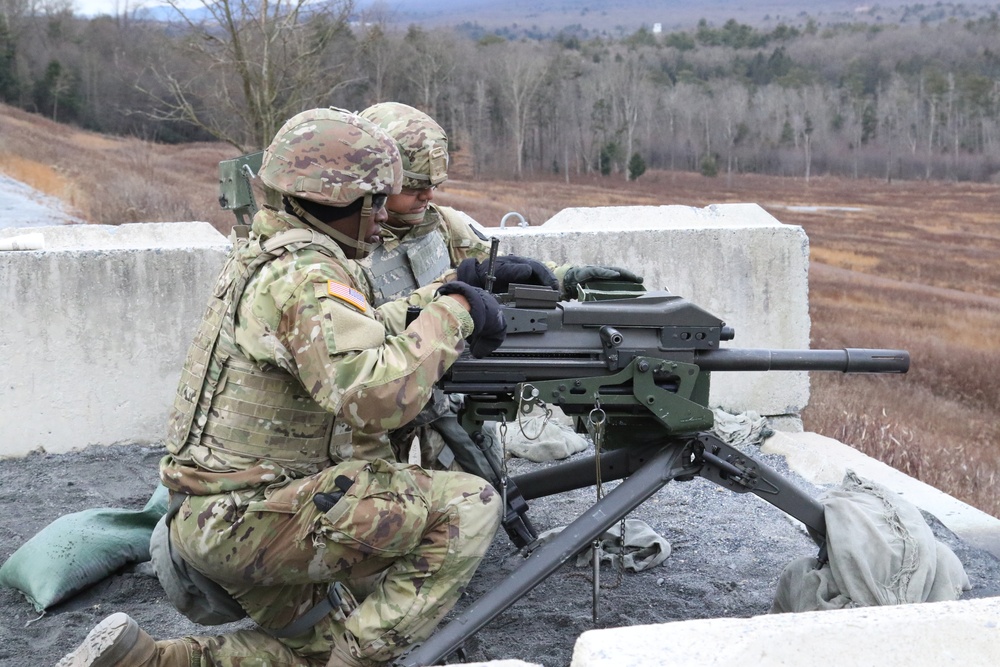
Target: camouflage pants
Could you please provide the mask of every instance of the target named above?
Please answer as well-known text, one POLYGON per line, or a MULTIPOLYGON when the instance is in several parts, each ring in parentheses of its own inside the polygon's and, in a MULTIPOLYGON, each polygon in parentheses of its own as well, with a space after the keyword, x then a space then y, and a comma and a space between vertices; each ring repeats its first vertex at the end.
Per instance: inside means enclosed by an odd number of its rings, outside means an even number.
POLYGON ((242 631, 221 636, 193 638, 202 651, 202 664, 229 667, 276 666, 368 665, 391 661, 414 643, 426 639, 457 600, 487 550, 500 520, 499 496, 485 480, 463 473, 426 471, 418 467, 378 461, 349 461, 302 479, 272 485, 247 504, 238 504, 229 496, 190 497, 171 525, 174 548, 191 564, 227 589, 263 629, 284 627, 325 597, 330 582, 361 583, 379 574, 373 590, 342 623, 329 615, 303 636, 278 640, 262 630, 242 631), (324 513, 313 503, 313 495, 338 491, 333 480, 342 475, 354 481, 342 499, 324 513))

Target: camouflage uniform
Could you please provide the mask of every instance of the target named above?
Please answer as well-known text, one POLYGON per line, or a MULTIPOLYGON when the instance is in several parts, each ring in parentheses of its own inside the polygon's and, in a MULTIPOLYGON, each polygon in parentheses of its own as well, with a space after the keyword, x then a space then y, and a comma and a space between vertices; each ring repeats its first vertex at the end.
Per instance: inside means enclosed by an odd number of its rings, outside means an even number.
MULTIPOLYGON (((187 495, 170 526, 172 547, 189 565, 224 587, 261 628, 223 635, 156 642, 158 661, 141 664, 238 667, 281 665, 308 667, 376 664, 392 660, 413 643, 425 639, 456 601, 480 562, 499 522, 499 500, 493 487, 480 478, 462 473, 429 471, 383 460, 348 461, 352 437, 383 434, 413 418, 427 401, 433 384, 457 357, 473 327, 469 313, 453 298, 435 297, 430 287, 410 297, 423 308, 421 316, 404 330, 405 301, 373 309, 360 290, 364 278, 337 243, 306 225, 298 215, 266 209, 256 214, 248 237, 236 239, 185 364, 172 415, 160 479, 173 493, 187 495), (333 581, 352 584, 378 576, 372 592, 358 604, 327 615, 302 635, 278 639, 267 631, 283 628, 326 597, 333 581)), ((269 168, 301 173, 308 154, 334 172, 360 173, 363 177, 331 192, 331 177, 298 176, 293 182, 323 203, 357 200, 350 188, 360 186, 376 193, 399 188, 398 164, 381 165, 391 142, 374 126, 342 111, 316 110, 295 116, 278 134, 260 174, 274 188, 280 177, 265 178, 269 160, 282 157, 278 137, 291 137, 293 158, 269 168), (347 163, 338 162, 337 150, 346 154, 347 163)))
MULTIPOLYGON (((473 219, 453 209, 429 203, 424 212, 413 214, 389 212, 390 220, 383 228, 383 244, 370 255, 359 262, 368 281, 372 298, 378 304, 403 296, 423 285, 439 280, 467 258, 486 259, 489 254, 489 243, 472 225, 473 219)), ((448 137, 442 128, 427 115, 412 107, 398 103, 379 103, 361 112, 361 116, 377 124, 397 142, 403 164, 403 188, 418 190, 436 187, 447 179, 448 155, 448 137)))
MULTIPOLYGON (((401 297, 424 285, 454 277, 454 269, 466 258, 485 260, 491 251, 487 240, 474 226, 471 218, 455 209, 428 203, 426 210, 416 215, 390 213, 390 221, 382 227, 383 242, 371 255, 359 261, 367 282, 367 293, 374 303, 382 304, 401 297)), ((447 396, 437 391, 425 410, 405 427, 389 434, 396 459, 407 460, 409 447, 414 437, 419 440, 422 465, 472 472, 497 484, 499 480, 493 471, 503 465, 498 443, 487 445, 486 451, 480 451, 458 424, 457 417, 462 401, 460 396, 447 396)), ((362 111, 360 115, 376 123, 398 142, 404 169, 403 187, 415 189, 434 187, 447 179, 448 139, 443 129, 426 114, 406 105, 397 103, 380 103, 362 111)), ((372 453, 359 447, 355 452, 358 457, 370 458, 372 453)))

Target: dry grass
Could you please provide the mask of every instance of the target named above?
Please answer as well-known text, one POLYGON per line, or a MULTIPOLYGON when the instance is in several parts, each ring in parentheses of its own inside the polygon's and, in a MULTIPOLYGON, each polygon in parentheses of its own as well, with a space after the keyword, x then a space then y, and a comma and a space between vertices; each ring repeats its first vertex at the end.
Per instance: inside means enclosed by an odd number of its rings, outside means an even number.
POLYGON ((55 167, 16 155, 7 154, 0 156, 0 172, 29 185, 36 190, 64 201, 72 205, 79 197, 74 182, 58 171, 55 167))
POLYGON ((0 104, 0 171, 65 201, 77 216, 96 224, 115 225, 130 222, 208 221, 221 231, 229 230, 232 216, 217 206, 217 163, 236 155, 235 149, 219 144, 161 145, 133 138, 109 137, 82 131, 0 104))
MULTIPOLYGON (((592 176, 535 175, 523 180, 473 181, 460 165, 467 163, 460 155, 453 176, 436 197, 439 202, 460 208, 488 226, 496 226, 505 213, 516 210, 537 225, 565 207, 757 202, 784 223, 801 225, 811 238, 810 309, 813 347, 885 347, 909 349, 913 367, 906 376, 843 376, 831 373, 813 373, 811 401, 803 416, 807 428, 841 440, 1000 518, 1000 497, 995 491, 1000 458, 1000 280, 1000 188, 991 184, 857 180, 820 177, 809 180, 748 175, 712 178, 684 172, 648 172, 638 183, 592 176)), ((91 222, 109 224, 137 221, 205 220, 227 233, 233 219, 217 205, 217 162, 235 154, 227 145, 168 146, 84 133, 5 106, 0 109, 0 169, 68 202, 91 222)))

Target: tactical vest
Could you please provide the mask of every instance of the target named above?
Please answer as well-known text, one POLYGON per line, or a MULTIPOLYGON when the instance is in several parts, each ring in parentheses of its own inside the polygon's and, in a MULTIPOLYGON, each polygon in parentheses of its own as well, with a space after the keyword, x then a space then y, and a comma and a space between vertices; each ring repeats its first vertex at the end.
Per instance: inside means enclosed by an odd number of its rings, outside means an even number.
POLYGON ((372 287, 374 304, 378 306, 390 301, 407 296, 419 287, 428 284, 452 268, 448 245, 439 229, 435 229, 429 233, 415 237, 406 237, 391 250, 386 250, 385 245, 381 245, 365 260, 359 263, 372 287))
POLYGON ((214 289, 211 301, 188 353, 173 406, 166 443, 169 453, 176 455, 187 447, 207 446, 225 460, 225 453, 280 463, 321 464, 329 460, 329 448, 344 446, 339 440, 350 439, 350 431, 340 433, 331 441, 335 422, 334 415, 321 407, 295 377, 282 369, 267 365, 263 367, 246 358, 235 343, 235 312, 248 282, 263 265, 293 249, 311 247, 331 255, 329 239, 312 230, 294 229, 282 232, 262 243, 237 236, 246 233, 246 228, 234 231, 233 250, 214 289))

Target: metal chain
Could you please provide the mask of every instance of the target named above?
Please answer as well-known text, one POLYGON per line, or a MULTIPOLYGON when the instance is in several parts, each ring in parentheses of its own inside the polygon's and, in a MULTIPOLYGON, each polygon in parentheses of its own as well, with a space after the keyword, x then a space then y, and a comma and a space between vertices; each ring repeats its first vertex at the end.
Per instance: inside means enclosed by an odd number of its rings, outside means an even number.
MULTIPOLYGON (((595 407, 588 416, 588 430, 594 442, 596 469, 595 474, 597 498, 598 502, 604 496, 601 472, 601 458, 607 417, 605 411, 601 407, 599 397, 595 402, 595 407)), ((615 584, 603 587, 609 589, 620 587, 624 581, 625 567, 624 563, 626 531, 624 516, 619 523, 619 535, 621 550, 619 556, 615 584)), ((595 563, 599 563, 599 540, 595 540, 593 547, 593 559, 595 563)), ((594 571, 595 591, 598 585, 598 565, 595 565, 594 571)), ((596 609, 596 592, 595 594, 595 611, 596 609)))
POLYGON ((552 408, 538 398, 539 392, 536 387, 528 383, 526 383, 521 386, 518 396, 517 421, 520 430, 525 439, 532 441, 539 439, 553 414, 552 408), (524 425, 522 420, 523 416, 530 414, 536 405, 540 407, 544 412, 544 418, 541 425, 536 434, 532 436, 527 434, 524 429, 524 425))
MULTIPOLYGON (((603 496, 603 488, 601 470, 601 457, 606 419, 606 414, 600 406, 600 399, 596 397, 594 407, 588 415, 588 428, 595 447, 595 486, 598 503, 603 496)), ((600 581, 600 538, 596 537, 592 545, 592 566, 593 570, 592 591, 592 619, 595 626, 598 620, 598 616, 600 581)))
POLYGON ((620 536, 621 552, 619 556, 617 577, 616 582, 613 588, 619 587, 624 583, 625 567, 624 563, 626 532, 625 517, 623 516, 619 523, 620 529, 620 536))
POLYGON ((507 484, 508 476, 507 453, 507 426, 504 414, 500 414, 500 423, 498 429, 501 443, 502 455, 501 469, 502 473, 500 482, 501 486, 501 492, 504 511, 506 513, 507 503, 507 484))

